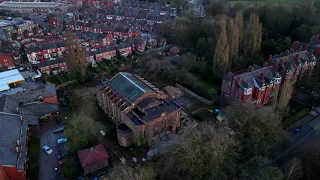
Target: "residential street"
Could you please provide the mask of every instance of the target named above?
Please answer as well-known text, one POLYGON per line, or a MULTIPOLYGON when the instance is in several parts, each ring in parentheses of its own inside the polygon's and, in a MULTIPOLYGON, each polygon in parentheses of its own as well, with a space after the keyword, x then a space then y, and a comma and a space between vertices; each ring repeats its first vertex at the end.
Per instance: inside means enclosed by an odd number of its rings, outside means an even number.
POLYGON ((63 125, 64 125, 64 115, 63 108, 60 108, 60 113, 62 121, 62 123, 58 124, 57 124, 52 121, 47 123, 43 125, 42 126, 38 133, 39 133, 40 139, 40 148, 45 145, 49 146, 53 151, 53 153, 49 155, 50 154, 45 153, 42 149, 40 150, 39 161, 39 179, 42 180, 58 180, 56 179, 62 180, 64 179, 61 172, 60 173, 60 169, 58 166, 58 162, 56 158, 59 153, 62 153, 68 150, 66 144, 58 145, 57 143, 57 139, 61 137, 65 137, 65 133, 63 132, 57 133, 53 133, 52 130, 57 127, 63 125), (56 171, 55 168, 59 168, 56 171))
POLYGON ((293 158, 298 151, 303 147, 310 144, 314 143, 316 140, 320 140, 320 114, 313 119, 301 127, 301 132, 297 134, 295 134, 292 132, 290 132, 290 140, 291 144, 287 147, 285 151, 280 154, 279 154, 273 158, 273 163, 280 165, 293 158))

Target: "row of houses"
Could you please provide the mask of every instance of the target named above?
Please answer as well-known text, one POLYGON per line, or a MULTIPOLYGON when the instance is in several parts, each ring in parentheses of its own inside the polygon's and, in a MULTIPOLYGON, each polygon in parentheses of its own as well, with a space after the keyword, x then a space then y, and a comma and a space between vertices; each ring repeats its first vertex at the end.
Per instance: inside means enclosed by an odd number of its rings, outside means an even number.
POLYGON ((0 73, 1 79, 1 83, 13 83, 15 87, 5 90, 1 89, 0 96, 0 128, 1 134, 0 139, 1 143, 0 154, 0 179, 24 180, 26 179, 26 171, 28 167, 28 143, 30 132, 30 128, 37 128, 42 120, 58 120, 59 114, 59 108, 55 85, 51 84, 43 84, 39 82, 29 82, 25 81, 22 74, 17 70, 11 70, 0 73))
POLYGON ((290 50, 272 56, 271 54, 264 64, 263 67, 256 65, 251 66, 246 70, 236 73, 230 72, 223 76, 222 80, 221 95, 225 103, 230 103, 235 100, 240 100, 244 102, 248 102, 262 106, 268 104, 273 100, 277 93, 282 87, 282 85, 288 81, 294 83, 299 80, 304 76, 308 76, 313 70, 314 72, 317 62, 317 58, 320 54, 320 46, 319 35, 314 35, 308 44, 304 43, 294 42, 290 50))

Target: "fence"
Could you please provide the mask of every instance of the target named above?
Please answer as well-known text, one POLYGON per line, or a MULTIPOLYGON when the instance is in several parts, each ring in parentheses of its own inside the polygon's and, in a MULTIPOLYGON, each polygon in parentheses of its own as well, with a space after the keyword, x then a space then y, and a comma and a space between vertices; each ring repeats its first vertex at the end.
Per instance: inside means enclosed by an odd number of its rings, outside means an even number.
POLYGON ((211 101, 202 97, 188 89, 181 85, 177 83, 176 82, 176 87, 180 89, 185 93, 194 98, 208 105, 212 105, 214 102, 215 101, 211 101))

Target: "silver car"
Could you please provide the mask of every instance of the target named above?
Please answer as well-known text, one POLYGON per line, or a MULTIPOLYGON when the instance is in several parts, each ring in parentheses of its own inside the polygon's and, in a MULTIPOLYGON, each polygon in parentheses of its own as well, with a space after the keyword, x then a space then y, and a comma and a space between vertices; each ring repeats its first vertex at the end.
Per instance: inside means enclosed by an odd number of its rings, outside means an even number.
POLYGON ((42 150, 48 154, 52 154, 53 152, 53 150, 46 145, 44 145, 43 147, 42 145, 42 150))

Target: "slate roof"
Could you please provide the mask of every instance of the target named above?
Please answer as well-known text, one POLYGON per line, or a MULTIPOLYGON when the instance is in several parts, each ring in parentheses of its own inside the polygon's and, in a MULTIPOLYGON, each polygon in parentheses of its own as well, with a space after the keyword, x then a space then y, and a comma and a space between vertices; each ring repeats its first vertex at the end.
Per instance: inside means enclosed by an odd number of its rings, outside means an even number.
POLYGON ((131 74, 127 73, 120 72, 110 80, 110 83, 125 96, 132 102, 134 102, 137 98, 141 97, 142 94, 146 92, 155 92, 154 90, 149 87, 141 81, 131 74))
POLYGON ((262 67, 255 65, 253 67, 254 70, 251 72, 246 72, 239 74, 236 75, 232 74, 232 77, 236 79, 238 77, 242 78, 241 79, 240 86, 242 88, 250 88, 255 87, 259 88, 263 86, 265 84, 269 84, 274 77, 279 76, 280 76, 280 74, 274 71, 272 66, 262 67), (259 77, 262 73, 264 75, 264 79, 262 80, 259 79, 259 77))
POLYGON ((109 158, 110 157, 108 153, 106 151, 103 145, 104 144, 100 144, 93 147, 79 151, 77 153, 82 167, 84 168, 92 164, 94 164, 98 162, 100 162, 109 158))
POLYGON ((37 65, 39 68, 48 66, 57 64, 66 62, 65 58, 57 58, 54 60, 48 60, 45 62, 41 62, 38 64, 37 65))
MULTIPOLYGON (((45 102, 41 102, 35 101, 41 96, 45 98, 47 97, 51 97, 56 95, 55 85, 51 84, 47 84, 49 85, 45 85, 45 88, 32 90, 24 90, 26 91, 15 93, 17 94, 4 95, 0 97, 0 112, 7 113, 15 114, 16 115, 20 115, 24 118, 28 125, 38 125, 39 116, 46 115, 50 113, 55 113, 59 111, 58 104, 51 103, 45 102), (18 107, 19 112, 16 111, 18 107)), ((42 86, 33 86, 39 88, 42 86)))
POLYGON ((26 123, 21 123, 20 117, 17 115, 12 115, 4 113, 0 113, 0 130, 1 134, 0 139, 1 143, 0 150, 0 161, 1 161, 3 165, 13 166, 17 167, 18 170, 24 170, 24 164, 26 156, 25 151, 26 153, 26 149, 27 129, 28 128, 26 123), (15 148, 17 147, 17 140, 19 140, 21 144, 21 151, 20 156, 18 156, 15 148))

